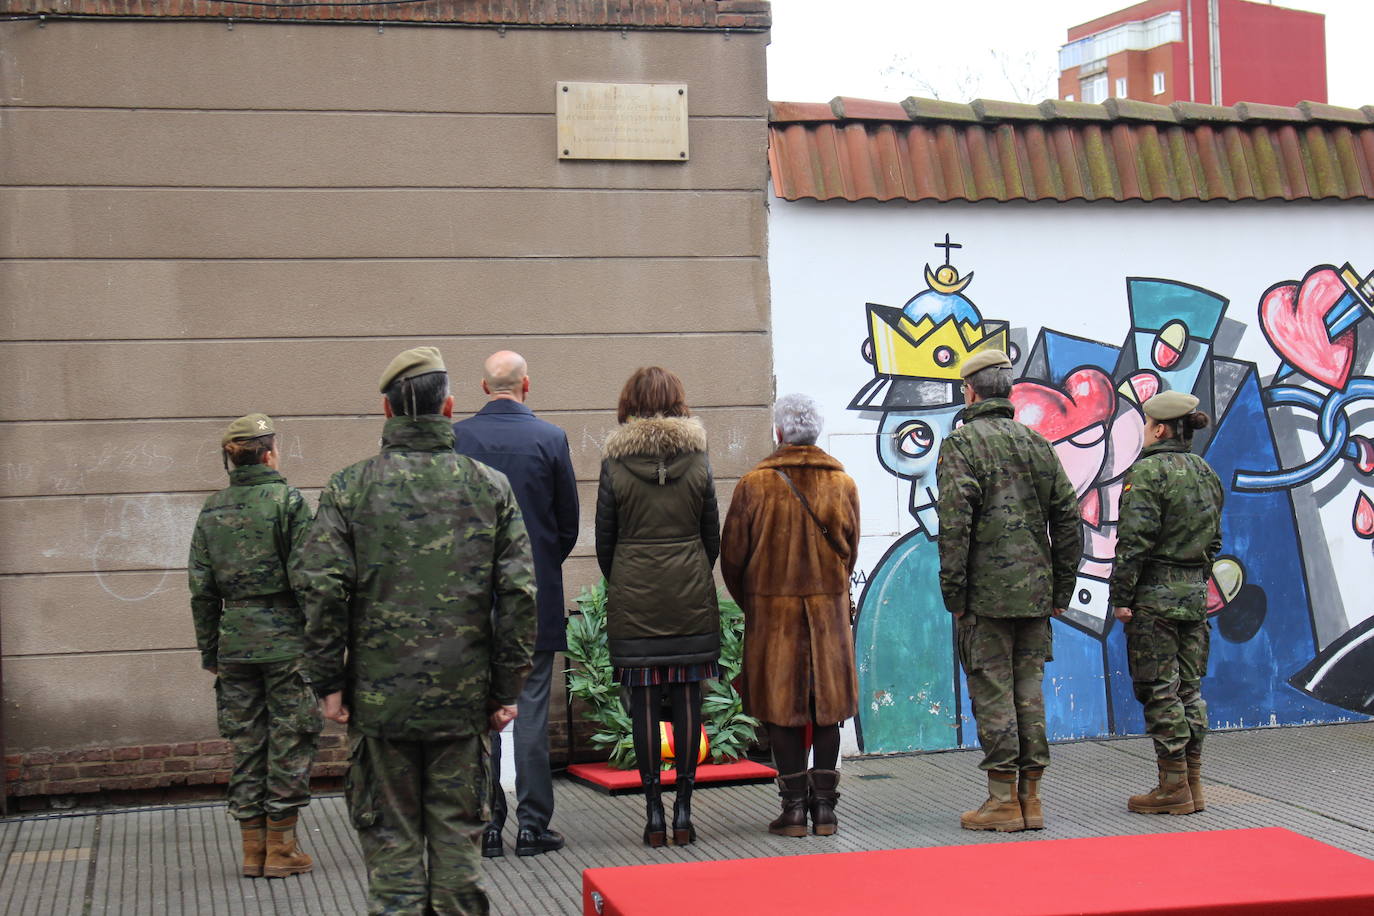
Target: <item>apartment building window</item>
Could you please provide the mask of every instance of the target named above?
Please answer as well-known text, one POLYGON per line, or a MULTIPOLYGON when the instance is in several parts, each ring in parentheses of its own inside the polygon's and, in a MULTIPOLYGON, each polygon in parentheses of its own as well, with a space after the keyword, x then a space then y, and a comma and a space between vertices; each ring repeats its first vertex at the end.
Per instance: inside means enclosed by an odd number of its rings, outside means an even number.
POLYGON ((1127 91, 1127 78, 1124 77, 1120 77, 1115 80, 1115 89, 1114 96, 1117 98, 1126 98, 1128 94, 1127 91))
POLYGON ((1106 75, 1102 74, 1081 81, 1080 85, 1083 101, 1087 103, 1100 103, 1106 100, 1108 93, 1108 80, 1106 75))
POLYGON ((1162 71, 1156 71, 1153 75, 1153 94, 1158 95, 1162 94, 1166 91, 1165 73, 1162 71))
POLYGON ((1075 101, 1075 93, 1067 93, 1065 96, 1065 100, 1070 102, 1075 101))

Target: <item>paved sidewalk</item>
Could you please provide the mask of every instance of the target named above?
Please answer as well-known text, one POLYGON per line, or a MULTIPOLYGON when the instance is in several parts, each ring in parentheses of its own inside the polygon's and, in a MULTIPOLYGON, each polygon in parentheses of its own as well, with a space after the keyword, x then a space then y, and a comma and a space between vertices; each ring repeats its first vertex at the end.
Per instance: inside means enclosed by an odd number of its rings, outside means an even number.
MULTIPOLYGON (((1014 834, 976 833, 958 829, 957 814, 982 802, 983 783, 974 751, 851 760, 842 765, 841 833, 831 838, 789 839, 769 836, 764 827, 776 812, 776 791, 767 785, 699 790, 694 807, 699 839, 695 846, 650 850, 640 844, 643 810, 640 796, 608 797, 567 781, 558 781, 555 826, 569 838, 565 851, 536 857, 487 860, 486 876, 496 912, 503 914, 580 914, 581 870, 588 867, 961 844, 1007 842, 1174 831, 1281 826, 1374 859, 1374 723, 1366 723, 1219 733, 1207 740, 1208 811, 1185 817, 1130 815, 1124 809, 1125 796, 1146 789, 1154 773, 1147 739, 1093 741, 1057 746, 1043 785, 1047 830, 1014 834)), ((0 916, 82 914, 362 914, 365 885, 358 846, 339 796, 317 798, 302 818, 304 846, 319 862, 313 874, 281 880, 245 879, 237 874, 237 832, 220 804, 96 811, 0 820, 0 916)))

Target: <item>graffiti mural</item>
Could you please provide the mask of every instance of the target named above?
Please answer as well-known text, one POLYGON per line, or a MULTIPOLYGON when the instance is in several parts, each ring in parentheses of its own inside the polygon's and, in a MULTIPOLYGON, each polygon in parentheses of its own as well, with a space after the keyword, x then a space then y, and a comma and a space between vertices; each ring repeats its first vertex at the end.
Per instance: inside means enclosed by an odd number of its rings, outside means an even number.
MULTIPOLYGON (((944 236, 942 265, 924 270, 926 287, 899 308, 869 303, 863 353, 873 372, 848 405, 877 424, 876 449, 880 465, 910 488, 906 508, 914 522, 865 573, 855 631, 861 702, 856 728, 860 749, 869 753, 954 747, 977 740, 963 708, 964 685, 955 660, 952 622, 938 590, 938 533, 934 471, 940 442, 960 420, 959 364, 982 348, 1006 349, 1018 370, 1012 396, 1018 418, 1050 440, 1077 492, 1085 542, 1072 604, 1055 624, 1055 659, 1046 667, 1047 724, 1055 739, 1142 732, 1143 722, 1129 682, 1123 634, 1110 613, 1108 592, 1122 479, 1143 444, 1142 402, 1160 390, 1188 390, 1215 421, 1193 441, 1227 486, 1222 549, 1211 570, 1208 611, 1216 634, 1204 688, 1214 728, 1327 721, 1374 713, 1374 602, 1352 608, 1329 583, 1312 581, 1311 569, 1329 569, 1330 531, 1321 514, 1343 510, 1348 540, 1374 541, 1374 442, 1358 431, 1374 425, 1374 378, 1358 375, 1357 325, 1374 315, 1374 273, 1364 279, 1350 266, 1317 265, 1301 279, 1274 283, 1257 304, 1259 330, 1282 363, 1268 380, 1229 348, 1247 328, 1224 295, 1173 278, 1125 277, 1125 336, 1119 343, 1091 340, 1042 327, 1032 341, 1005 321, 987 317, 971 296, 974 273, 961 274, 951 255, 963 246, 944 236)), ((1374 559, 1365 549, 1366 579, 1374 559)))

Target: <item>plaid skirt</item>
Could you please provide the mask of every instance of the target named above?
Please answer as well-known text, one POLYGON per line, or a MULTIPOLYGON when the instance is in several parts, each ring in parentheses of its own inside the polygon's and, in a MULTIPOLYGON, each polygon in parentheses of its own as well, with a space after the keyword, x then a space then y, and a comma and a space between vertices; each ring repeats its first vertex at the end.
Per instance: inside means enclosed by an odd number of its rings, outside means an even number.
POLYGON ((721 675, 718 662, 709 662, 686 665, 643 667, 623 667, 614 669, 614 678, 620 684, 631 687, 651 686, 674 683, 688 683, 717 678, 721 675))

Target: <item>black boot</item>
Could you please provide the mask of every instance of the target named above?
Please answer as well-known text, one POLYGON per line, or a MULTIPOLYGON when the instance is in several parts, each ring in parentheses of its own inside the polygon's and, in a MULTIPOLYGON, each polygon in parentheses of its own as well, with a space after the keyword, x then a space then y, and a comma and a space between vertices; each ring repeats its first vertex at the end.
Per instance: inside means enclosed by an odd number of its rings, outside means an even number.
POLYGON ((688 776, 678 775, 676 782, 676 795, 673 814, 673 841, 675 845, 688 845, 695 841, 695 831, 691 821, 691 800, 695 778, 693 774, 688 776))
POLYGON ((494 774, 492 779, 491 800, 492 817, 483 830, 482 841, 482 857, 500 857, 504 855, 502 840, 502 831, 507 815, 507 802, 505 792, 494 774))
POLYGON ((646 807, 646 824, 643 835, 644 843, 651 847, 663 847, 666 842, 666 826, 661 797, 661 786, 659 774, 647 775, 642 773, 641 778, 644 786, 646 807))

